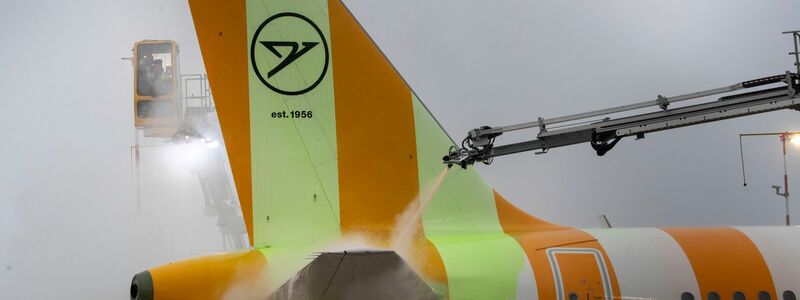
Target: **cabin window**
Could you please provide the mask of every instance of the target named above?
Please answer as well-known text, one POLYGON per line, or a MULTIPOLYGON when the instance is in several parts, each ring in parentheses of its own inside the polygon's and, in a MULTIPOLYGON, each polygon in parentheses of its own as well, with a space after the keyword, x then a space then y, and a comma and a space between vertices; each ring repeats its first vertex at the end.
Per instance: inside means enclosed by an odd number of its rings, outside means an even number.
POLYGON ((688 292, 683 292, 681 296, 681 300, 693 300, 695 299, 692 293, 688 292))
POLYGON ((577 294, 573 292, 574 293, 570 293, 568 297, 569 297, 569 300, 578 300, 578 298, 577 294))
POLYGON ((745 300, 745 296, 742 292, 738 291, 733 294, 733 299, 736 300, 745 300))
POLYGON ((719 294, 717 292, 713 292, 713 291, 708 293, 708 300, 721 300, 719 294))
POLYGON ((783 292, 783 299, 786 300, 796 300, 796 298, 795 294, 791 291, 788 290, 783 292))
POLYGON ((765 291, 761 291, 760 293, 759 291, 758 298, 760 300, 771 300, 771 297, 769 293, 765 291))

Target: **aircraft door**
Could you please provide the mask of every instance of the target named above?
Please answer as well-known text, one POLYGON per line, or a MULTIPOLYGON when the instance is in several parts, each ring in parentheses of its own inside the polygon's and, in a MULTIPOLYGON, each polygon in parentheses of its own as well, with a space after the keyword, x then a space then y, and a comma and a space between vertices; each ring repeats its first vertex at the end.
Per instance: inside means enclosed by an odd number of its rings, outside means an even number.
POLYGON ((610 279, 606 265, 602 255, 598 250, 590 248, 551 248, 546 250, 548 258, 552 268, 558 300, 590 300, 601 299, 612 300, 612 295, 610 279))

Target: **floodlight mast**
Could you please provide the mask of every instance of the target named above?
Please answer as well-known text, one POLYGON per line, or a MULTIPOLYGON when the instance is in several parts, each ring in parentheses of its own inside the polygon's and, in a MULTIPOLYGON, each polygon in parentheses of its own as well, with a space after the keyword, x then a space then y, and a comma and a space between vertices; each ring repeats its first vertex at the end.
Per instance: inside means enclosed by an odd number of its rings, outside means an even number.
POLYGON ((789 201, 789 186, 787 164, 786 156, 787 158, 786 143, 788 142, 797 143, 791 140, 800 138, 800 132, 795 131, 791 132, 787 131, 785 132, 752 133, 741 134, 739 135, 740 143, 740 153, 742 165, 743 182, 743 186, 747 186, 744 158, 743 152, 744 154, 742 139, 745 137, 752 137, 775 136, 779 137, 779 139, 782 145, 783 169, 784 175, 783 173, 784 186, 776 185, 772 185, 772 187, 775 191, 776 195, 783 197, 785 201, 785 220, 786 226, 790 226, 791 222, 790 220, 789 201), (784 192, 780 192, 781 188, 783 188, 784 192))
POLYGON ((795 56, 795 64, 798 74, 787 71, 783 74, 749 80, 727 86, 670 97, 658 96, 653 100, 548 119, 540 117, 534 121, 499 127, 484 126, 470 130, 460 147, 453 146, 443 158, 443 163, 449 166, 458 165, 464 168, 477 162, 489 165, 495 157, 530 151, 540 154, 547 153, 550 149, 588 142, 600 157, 610 151, 623 137, 634 136, 639 140, 647 133, 706 123, 784 109, 800 110, 800 97, 796 97, 800 89, 800 54, 797 50, 800 46, 800 31, 789 31, 794 37, 795 51, 788 54, 795 56), (539 131, 536 139, 504 145, 495 145, 496 138, 504 133, 538 127, 539 131), (674 108, 669 107, 678 102, 752 89, 752 91, 726 95, 718 99, 674 108), (644 108, 658 108, 655 112, 638 113, 611 119, 610 115, 626 113, 644 108), (776 87, 761 88, 768 85, 781 85, 776 87))

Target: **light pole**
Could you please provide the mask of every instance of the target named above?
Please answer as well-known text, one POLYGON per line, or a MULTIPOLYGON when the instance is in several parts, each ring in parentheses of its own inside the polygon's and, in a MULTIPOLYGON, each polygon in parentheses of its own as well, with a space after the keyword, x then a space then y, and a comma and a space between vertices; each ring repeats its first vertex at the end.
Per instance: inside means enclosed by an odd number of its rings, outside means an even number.
POLYGON ((800 132, 790 132, 769 133, 759 133, 741 134, 739 135, 740 141, 740 152, 742 165, 743 179, 743 185, 747 187, 744 163, 742 140, 743 137, 764 136, 778 136, 781 142, 782 147, 784 178, 783 193, 780 192, 781 186, 777 185, 772 185, 772 187, 775 191, 777 195, 784 197, 785 203, 785 218, 786 226, 790 226, 789 197, 788 174, 786 160, 786 145, 787 141, 795 144, 800 143, 800 132))
POLYGON ((781 186, 777 185, 772 185, 772 188, 775 189, 776 194, 780 196, 784 197, 785 201, 786 216, 786 225, 789 226, 790 224, 789 206, 788 201, 789 196, 788 192, 780 193, 781 186))

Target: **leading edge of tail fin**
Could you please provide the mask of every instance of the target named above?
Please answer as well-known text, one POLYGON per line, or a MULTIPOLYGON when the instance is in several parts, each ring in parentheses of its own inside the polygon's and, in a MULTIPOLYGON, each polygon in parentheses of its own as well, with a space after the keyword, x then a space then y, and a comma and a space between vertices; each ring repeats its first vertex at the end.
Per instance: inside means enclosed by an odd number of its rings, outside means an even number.
MULTIPOLYGON (((230 1, 190 0, 194 22, 218 110, 218 114, 251 243, 255 247, 311 243, 336 235, 359 234, 374 240, 387 241, 401 216, 410 206, 419 205, 418 194, 445 171, 440 157, 453 143, 441 127, 340 0, 249 0, 230 1)), ((447 175, 417 220, 426 236, 457 233, 502 232, 494 193, 474 170, 452 170, 447 175)))

